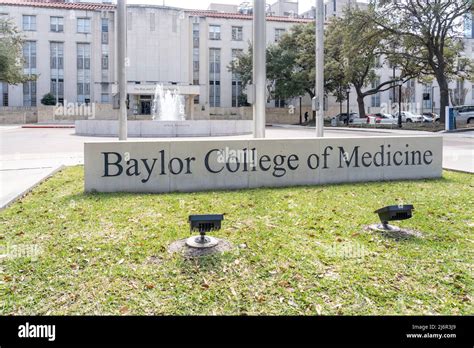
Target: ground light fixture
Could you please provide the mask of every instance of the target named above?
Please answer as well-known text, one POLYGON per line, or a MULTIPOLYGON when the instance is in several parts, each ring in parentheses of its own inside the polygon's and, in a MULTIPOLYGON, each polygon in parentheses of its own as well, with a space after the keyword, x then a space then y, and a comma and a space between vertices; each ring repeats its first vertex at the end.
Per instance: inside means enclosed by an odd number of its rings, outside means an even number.
POLYGON ((391 205, 393 206, 388 206, 378 209, 374 213, 378 214, 381 222, 381 224, 371 225, 372 229, 380 231, 392 231, 396 232, 400 231, 400 227, 393 226, 388 224, 389 221, 394 221, 410 219, 412 216, 412 212, 414 209, 413 205, 391 205))
POLYGON ((191 233, 198 231, 200 235, 191 237, 186 240, 186 245, 193 248, 208 248, 216 246, 219 242, 219 240, 215 238, 210 236, 206 236, 206 233, 217 230, 221 230, 221 223, 224 218, 223 214, 212 214, 210 215, 190 215, 188 219, 190 225, 190 229, 191 233))

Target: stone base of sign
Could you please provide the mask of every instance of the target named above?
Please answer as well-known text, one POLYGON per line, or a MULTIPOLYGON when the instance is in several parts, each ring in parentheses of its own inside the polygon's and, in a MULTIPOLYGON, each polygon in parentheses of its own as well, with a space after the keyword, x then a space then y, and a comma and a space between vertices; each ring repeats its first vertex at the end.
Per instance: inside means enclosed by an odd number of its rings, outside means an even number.
POLYGON ((139 192, 144 193, 185 192, 266 187, 281 187, 338 183, 437 178, 442 176, 442 136, 417 136, 399 136, 354 138, 260 139, 232 140, 165 140, 161 141, 149 140, 132 140, 124 142, 116 141, 85 143, 84 159, 86 192, 139 192))
MULTIPOLYGON (((221 136, 242 135, 252 133, 253 121, 249 120, 196 120, 174 121, 157 121, 144 120, 140 121, 127 121, 128 137, 198 137, 221 136)), ((77 120, 75 123, 75 134, 85 136, 94 136, 117 137, 119 124, 114 120, 77 120)))

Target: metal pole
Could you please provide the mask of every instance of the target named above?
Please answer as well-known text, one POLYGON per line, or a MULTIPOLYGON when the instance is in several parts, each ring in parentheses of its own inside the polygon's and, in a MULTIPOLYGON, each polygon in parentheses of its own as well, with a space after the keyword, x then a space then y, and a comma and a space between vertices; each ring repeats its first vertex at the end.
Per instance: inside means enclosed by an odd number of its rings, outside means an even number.
POLYGON ((343 123, 346 123, 347 122, 347 126, 349 124, 350 112, 350 91, 351 90, 347 89, 347 112, 346 117, 347 115, 347 119, 348 120, 343 123))
POLYGON ((399 93, 398 100, 399 106, 398 123, 398 128, 402 128, 402 122, 401 105, 401 99, 402 85, 403 84, 399 83, 399 93))
POLYGON ((316 35, 316 56, 315 62, 316 66, 315 87, 315 94, 317 99, 316 124, 316 137, 323 137, 324 117, 324 0, 316 0, 316 13, 315 17, 316 35))
POLYGON ((266 88, 266 16, 265 12, 266 0, 254 0, 253 17, 253 81, 255 90, 254 94, 255 98, 253 106, 254 128, 254 138, 265 138, 265 128, 266 88))
POLYGON ((302 124, 302 98, 300 95, 299 100, 299 118, 300 122, 298 123, 302 124))
POLYGON ((434 86, 432 86, 431 91, 431 103, 432 115, 434 112, 434 102, 433 104, 434 100, 434 86))
POLYGON ((126 61, 127 40, 126 39, 127 31, 126 0, 118 0, 117 9, 117 21, 118 25, 117 34, 117 44, 118 50, 117 55, 119 94, 119 101, 120 105, 119 116, 119 140, 127 140, 127 106, 126 102, 127 94, 126 61))

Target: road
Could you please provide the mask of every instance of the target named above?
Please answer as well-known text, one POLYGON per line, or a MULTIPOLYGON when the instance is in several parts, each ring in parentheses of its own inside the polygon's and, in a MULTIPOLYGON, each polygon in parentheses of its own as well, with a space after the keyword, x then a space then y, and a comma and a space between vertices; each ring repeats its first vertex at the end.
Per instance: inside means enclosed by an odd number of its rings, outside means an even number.
MULTIPOLYGON (((83 163, 83 150, 84 142, 91 141, 109 141, 113 138, 97 137, 84 137, 74 135, 74 129, 68 128, 21 128, 21 126, 0 126, 0 209, 36 183, 52 174, 62 166, 78 165, 83 163)), ((474 131, 455 133, 443 133, 443 168, 474 173, 474 131)), ((327 128, 325 132, 325 137, 359 137, 434 134, 428 132, 396 130, 374 130, 335 129, 327 128)), ((292 126, 285 127, 268 127, 265 135, 269 138, 290 138, 315 137, 315 128, 292 126)), ((243 136, 222 137, 222 139, 242 139, 249 138, 250 134, 243 136)), ((177 141, 186 140, 190 138, 178 138, 177 141)), ((140 140, 132 137, 131 141, 140 140)), ((154 138, 159 141, 164 138, 154 138)))

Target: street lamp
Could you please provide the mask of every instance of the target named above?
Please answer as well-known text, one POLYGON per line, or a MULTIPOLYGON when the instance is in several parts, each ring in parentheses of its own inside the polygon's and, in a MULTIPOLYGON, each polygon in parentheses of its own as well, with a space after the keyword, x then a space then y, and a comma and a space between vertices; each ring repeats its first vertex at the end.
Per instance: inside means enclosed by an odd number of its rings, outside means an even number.
POLYGON ((347 119, 347 125, 349 125, 349 112, 350 96, 350 86, 347 86, 346 88, 347 104, 347 115, 346 113, 347 119))
POLYGON ((400 80, 399 83, 399 91, 398 102, 399 106, 398 117, 398 128, 402 128, 402 122, 401 105, 401 94, 402 90, 403 80, 400 80))

